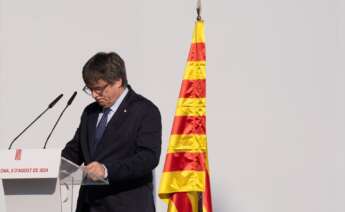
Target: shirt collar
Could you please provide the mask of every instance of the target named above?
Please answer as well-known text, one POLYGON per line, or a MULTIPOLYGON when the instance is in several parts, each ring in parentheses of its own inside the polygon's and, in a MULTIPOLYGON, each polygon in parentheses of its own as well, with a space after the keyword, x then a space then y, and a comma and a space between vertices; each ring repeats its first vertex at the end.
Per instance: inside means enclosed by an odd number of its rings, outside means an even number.
POLYGON ((119 97, 110 108, 111 111, 116 111, 119 106, 120 105, 127 94, 128 92, 128 88, 126 87, 125 89, 119 97))

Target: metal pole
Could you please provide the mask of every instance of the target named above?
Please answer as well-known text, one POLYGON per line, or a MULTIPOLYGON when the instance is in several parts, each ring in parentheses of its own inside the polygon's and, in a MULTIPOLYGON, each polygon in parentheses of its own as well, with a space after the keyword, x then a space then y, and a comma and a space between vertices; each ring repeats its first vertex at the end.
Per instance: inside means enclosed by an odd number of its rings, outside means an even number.
POLYGON ((197 4, 196 8, 197 14, 197 20, 200 21, 202 20, 201 15, 201 0, 197 0, 197 4))

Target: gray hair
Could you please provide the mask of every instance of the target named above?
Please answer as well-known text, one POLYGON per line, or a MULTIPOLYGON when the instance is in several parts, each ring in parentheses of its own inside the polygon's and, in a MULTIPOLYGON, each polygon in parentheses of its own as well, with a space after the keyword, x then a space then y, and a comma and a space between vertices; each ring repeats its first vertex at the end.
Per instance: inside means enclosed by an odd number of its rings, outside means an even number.
POLYGON ((113 52, 107 53, 99 52, 87 61, 87 62, 83 67, 82 73, 83 79, 86 85, 90 85, 95 83, 99 80, 103 80, 111 84, 120 79, 122 79, 122 87, 126 87, 128 83, 126 73, 125 64, 121 57, 117 53, 113 52))

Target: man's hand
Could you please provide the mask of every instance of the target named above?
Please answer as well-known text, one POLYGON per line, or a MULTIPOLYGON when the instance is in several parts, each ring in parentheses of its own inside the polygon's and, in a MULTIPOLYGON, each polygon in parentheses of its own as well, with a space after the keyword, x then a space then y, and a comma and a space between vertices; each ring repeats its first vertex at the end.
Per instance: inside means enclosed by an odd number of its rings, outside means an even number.
POLYGON ((88 177, 92 179, 94 181, 95 181, 106 178, 105 177, 105 169, 104 165, 96 161, 92 162, 85 167, 85 171, 86 171, 88 177))

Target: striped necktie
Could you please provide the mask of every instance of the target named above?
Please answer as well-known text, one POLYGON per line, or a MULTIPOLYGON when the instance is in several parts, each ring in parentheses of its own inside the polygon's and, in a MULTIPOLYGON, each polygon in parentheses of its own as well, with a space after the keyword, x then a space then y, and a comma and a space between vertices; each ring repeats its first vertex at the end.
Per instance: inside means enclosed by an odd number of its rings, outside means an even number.
POLYGON ((97 146, 101 140, 102 137, 106 128, 107 124, 108 115, 111 110, 110 108, 107 108, 103 110, 103 114, 100 121, 99 122, 96 128, 95 139, 95 146, 97 146))

